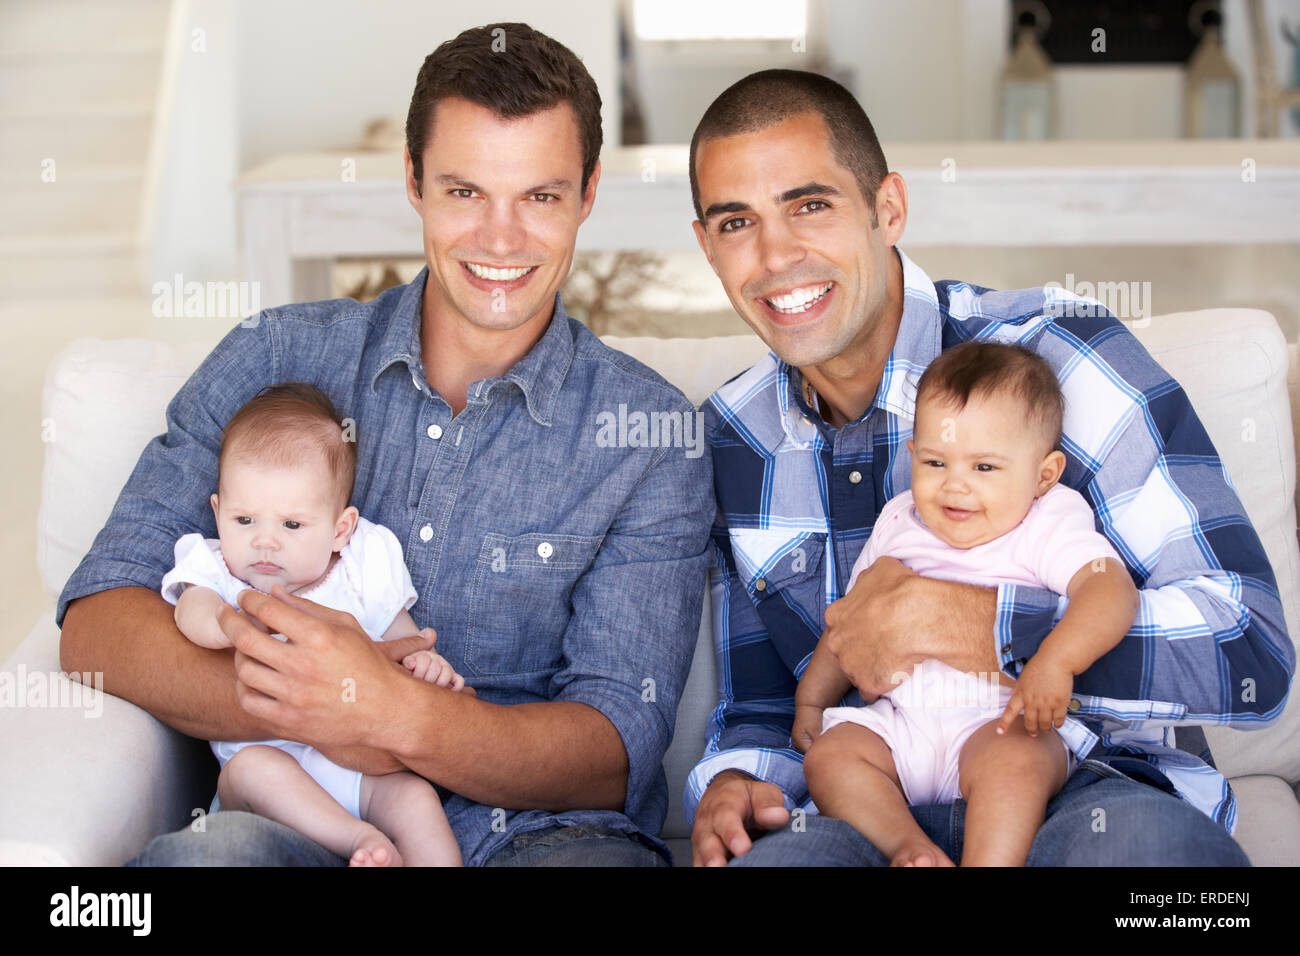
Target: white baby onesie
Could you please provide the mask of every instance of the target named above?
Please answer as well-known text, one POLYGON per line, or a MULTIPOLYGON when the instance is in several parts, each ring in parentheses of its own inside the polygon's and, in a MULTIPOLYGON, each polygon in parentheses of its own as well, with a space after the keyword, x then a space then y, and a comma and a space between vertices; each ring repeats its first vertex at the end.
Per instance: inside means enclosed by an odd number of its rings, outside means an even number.
MULTIPOLYGON (((321 605, 352 614, 372 640, 379 640, 392 624, 398 613, 413 606, 418 600, 397 539, 387 528, 359 517, 357 528, 323 581, 298 595, 321 605)), ((237 594, 251 586, 231 574, 221 554, 219 539, 205 539, 197 533, 184 535, 175 545, 175 567, 164 576, 161 586, 162 597, 174 606, 186 585, 204 586, 218 593, 230 606, 238 608, 237 594)), ((309 745, 280 739, 244 742, 212 741, 211 746, 222 767, 242 748, 256 744, 272 746, 289 753, 330 795, 355 816, 360 816, 359 802, 362 773, 337 766, 309 745)))

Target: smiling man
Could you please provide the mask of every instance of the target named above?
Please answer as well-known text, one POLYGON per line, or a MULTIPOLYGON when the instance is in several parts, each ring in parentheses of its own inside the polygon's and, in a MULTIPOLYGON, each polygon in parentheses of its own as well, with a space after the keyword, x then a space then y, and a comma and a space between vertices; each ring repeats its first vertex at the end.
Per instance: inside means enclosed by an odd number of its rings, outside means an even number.
MULTIPOLYGON (((60 596, 61 660, 69 670, 103 671, 107 688, 189 735, 216 740, 294 739, 313 745, 337 763, 375 775, 409 769, 435 783, 467 865, 663 865, 669 854, 658 838, 668 800, 662 764, 697 635, 712 509, 710 460, 669 448, 607 448, 596 440, 596 413, 622 404, 649 413, 690 414, 690 402, 648 368, 606 347, 565 312, 557 291, 568 273, 578 228, 592 210, 599 178, 600 100, 594 82, 573 52, 521 23, 471 29, 432 52, 419 72, 407 122, 406 191, 422 223, 427 268, 409 285, 389 290, 368 305, 342 299, 275 308, 227 335, 170 403, 166 433, 149 444, 100 536, 60 596), (409 611, 418 625, 437 631, 437 649, 478 693, 476 697, 415 679, 394 662, 432 642, 420 636, 372 644, 352 617, 275 590, 241 592, 242 613, 224 607, 219 620, 235 651, 207 651, 183 639, 157 589, 177 538, 190 531, 216 536, 208 496, 214 490, 221 431, 234 411, 264 386, 286 380, 316 383, 356 426, 357 474, 352 504, 397 535, 420 600, 409 611), (250 623, 250 617, 289 639, 281 644, 250 623)), ((186 830, 154 840, 139 861, 146 864, 340 864, 347 862, 285 827, 249 813, 223 812, 209 816, 202 834, 186 830)))
MULTIPOLYGON (((1049 288, 997 292, 954 281, 935 282, 897 249, 909 212, 905 182, 887 166, 870 121, 849 92, 826 77, 792 71, 766 71, 746 78, 722 93, 703 116, 690 147, 697 239, 737 311, 773 353, 714 393, 705 408, 718 503, 711 576, 721 694, 706 752, 688 780, 685 797, 696 863, 880 865, 888 860, 849 824, 811 813, 800 754, 790 746, 795 686, 819 640, 826 642, 859 692, 878 697, 927 658, 963 671, 1015 677, 1062 614, 1058 595, 1020 585, 989 589, 917 576, 892 558, 876 561, 846 596, 843 585, 885 502, 909 487, 916 382, 943 349, 971 339, 1020 343, 1044 357, 1056 372, 1066 399, 1064 483, 1084 494, 1141 590, 1138 621, 1118 647, 1075 678, 1070 711, 1101 738, 1067 740, 1083 763, 1051 803, 1029 857, 1029 864, 1239 864, 1247 861, 1232 839, 1236 800, 1210 761, 1198 723, 1260 728, 1281 714, 1295 665, 1272 570, 1219 459, 1182 391, 1113 316, 1064 307, 1076 296, 1049 288), (1248 678, 1257 694, 1243 701, 1237 691, 1248 678)), ((960 804, 911 808, 925 833, 953 860, 960 860, 964 807, 960 804)))

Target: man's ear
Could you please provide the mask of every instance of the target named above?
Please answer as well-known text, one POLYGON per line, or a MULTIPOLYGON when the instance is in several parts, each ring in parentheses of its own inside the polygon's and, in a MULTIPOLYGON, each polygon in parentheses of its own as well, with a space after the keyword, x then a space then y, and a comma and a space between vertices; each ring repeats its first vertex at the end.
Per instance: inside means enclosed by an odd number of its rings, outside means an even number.
POLYGON ((583 223, 590 214, 594 206, 598 182, 601 174, 601 165, 598 159, 588 180, 586 189, 583 196, 580 212, 579 224, 583 223))
MULTIPOLYGON (((698 220, 694 220, 692 225, 697 241, 700 247, 711 267, 713 267, 713 257, 705 226, 698 220)), ((716 267, 714 270, 716 275, 716 267)))
POLYGON ((908 201, 907 188, 904 180, 897 172, 891 172, 883 178, 875 196, 875 211, 885 244, 889 246, 895 245, 902 237, 906 224, 908 212, 908 201))
POLYGON ((1064 454, 1058 450, 1054 450, 1045 457, 1042 464, 1037 489, 1037 495, 1042 495, 1058 482, 1063 472, 1066 462, 1064 454))
POLYGON ((358 508, 349 505, 342 513, 336 523, 333 551, 340 551, 349 541, 357 526, 359 518, 358 508))
POLYGON ((408 200, 417 213, 423 214, 421 190, 415 179, 413 163, 407 145, 404 149, 405 184, 408 200))

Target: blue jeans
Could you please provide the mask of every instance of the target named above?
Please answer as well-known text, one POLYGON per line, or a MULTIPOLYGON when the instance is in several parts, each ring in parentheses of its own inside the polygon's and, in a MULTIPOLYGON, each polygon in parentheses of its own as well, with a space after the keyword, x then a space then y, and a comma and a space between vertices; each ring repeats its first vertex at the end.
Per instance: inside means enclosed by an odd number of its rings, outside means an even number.
MULTIPOLYGON (((160 836, 150 842, 141 855, 125 864, 133 867, 190 866, 344 866, 348 862, 290 828, 260 815, 238 811, 222 811, 205 816, 205 832, 195 832, 189 828, 160 836)), ((486 866, 668 866, 667 860, 634 837, 601 825, 583 825, 571 827, 553 827, 522 834, 488 860, 486 866)))
MULTIPOLYGON (((1250 866, 1245 853, 1224 829, 1191 805, 1148 784, 1137 782, 1101 762, 1085 760, 1048 805, 1046 818, 1034 841, 1027 862, 1027 866, 1250 866)), ((731 861, 732 866, 888 866, 889 860, 847 822, 811 814, 755 841, 752 851, 731 861)), ((966 803, 960 799, 952 805, 912 807, 912 814, 929 838, 953 860, 960 863, 966 803)))

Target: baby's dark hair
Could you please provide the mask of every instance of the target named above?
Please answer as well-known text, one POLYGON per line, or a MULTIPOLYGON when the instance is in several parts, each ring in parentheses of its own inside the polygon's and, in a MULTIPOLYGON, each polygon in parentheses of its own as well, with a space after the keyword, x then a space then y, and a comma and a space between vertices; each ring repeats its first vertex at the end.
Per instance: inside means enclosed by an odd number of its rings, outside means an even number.
POLYGON ((1028 418, 1041 426, 1045 438, 1050 439, 1050 450, 1055 449, 1061 440, 1064 400, 1057 377, 1050 365, 1038 354, 1023 346, 988 342, 966 342, 943 351, 928 367, 917 384, 917 404, 931 393, 946 400, 958 410, 962 410, 972 396, 987 396, 1002 392, 1013 395, 1023 403, 1028 418))
POLYGON ((290 466, 314 455, 323 457, 340 493, 340 508, 345 508, 351 499, 355 478, 356 452, 355 442, 345 438, 343 423, 330 400, 319 388, 303 382, 290 382, 265 387, 234 414, 225 427, 219 457, 219 473, 229 457, 251 458, 271 465, 290 466))

